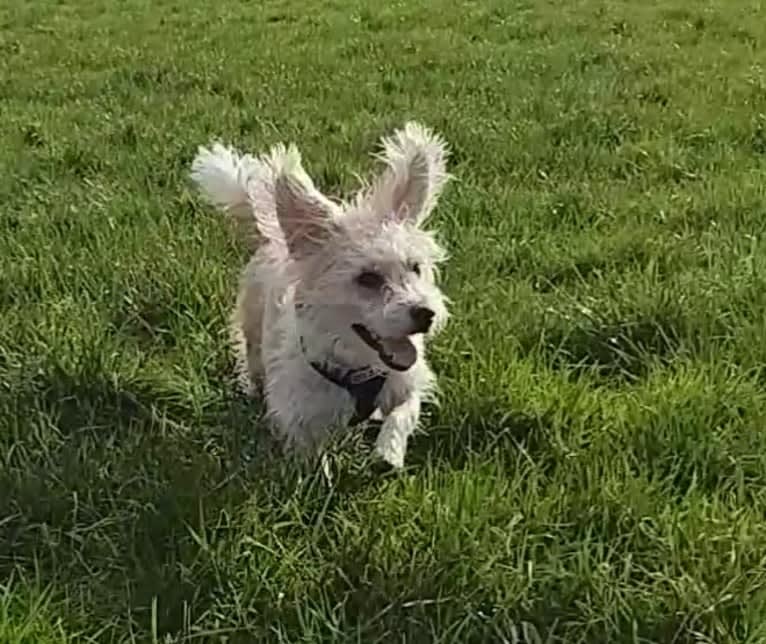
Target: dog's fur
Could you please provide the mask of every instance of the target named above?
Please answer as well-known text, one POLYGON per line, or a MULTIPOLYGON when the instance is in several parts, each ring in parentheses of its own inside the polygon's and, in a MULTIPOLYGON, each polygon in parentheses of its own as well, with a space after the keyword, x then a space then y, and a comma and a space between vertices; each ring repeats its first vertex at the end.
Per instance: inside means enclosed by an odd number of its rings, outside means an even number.
POLYGON ((407 441, 419 421, 421 403, 435 392, 435 378, 426 361, 424 337, 441 329, 448 318, 446 299, 435 283, 436 266, 447 257, 431 233, 422 229, 448 179, 446 143, 420 124, 410 122, 382 142, 383 171, 371 185, 362 187, 351 201, 336 204, 320 192, 303 169, 299 152, 294 146, 277 145, 260 158, 241 154, 216 142, 211 148, 200 147, 190 175, 208 201, 229 214, 254 253, 243 273, 232 323, 245 383, 251 393, 262 386, 270 418, 288 445, 315 450, 333 428, 347 424, 355 408, 350 392, 319 374, 311 361, 351 368, 369 367, 371 372, 385 376, 385 384, 374 402, 383 419, 375 450, 395 468, 403 465, 407 441), (432 311, 432 325, 412 313, 418 306, 432 311), (361 336, 365 329, 380 341, 376 348, 361 336))

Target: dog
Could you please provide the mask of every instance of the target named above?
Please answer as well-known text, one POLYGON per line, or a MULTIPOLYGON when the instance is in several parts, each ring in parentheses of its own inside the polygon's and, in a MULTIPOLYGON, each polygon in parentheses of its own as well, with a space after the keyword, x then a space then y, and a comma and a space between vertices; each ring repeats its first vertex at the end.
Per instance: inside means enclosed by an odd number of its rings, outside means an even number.
POLYGON ((349 201, 331 200, 318 189, 303 168, 301 155, 294 144, 273 146, 269 152, 256 157, 217 142, 199 148, 189 174, 205 200, 228 215, 252 254, 242 274, 231 327, 242 382, 252 396, 261 389, 271 424, 286 446, 315 454, 333 430, 361 423, 375 414, 383 418, 374 451, 396 469, 404 465, 408 439, 418 426, 422 402, 435 400, 436 378, 426 359, 426 341, 443 329, 448 319, 448 300, 436 283, 439 265, 447 259, 447 252, 424 226, 451 176, 447 171, 448 148, 443 138, 420 123, 410 122, 381 141, 381 149, 375 156, 384 164, 377 177, 359 189, 349 201))

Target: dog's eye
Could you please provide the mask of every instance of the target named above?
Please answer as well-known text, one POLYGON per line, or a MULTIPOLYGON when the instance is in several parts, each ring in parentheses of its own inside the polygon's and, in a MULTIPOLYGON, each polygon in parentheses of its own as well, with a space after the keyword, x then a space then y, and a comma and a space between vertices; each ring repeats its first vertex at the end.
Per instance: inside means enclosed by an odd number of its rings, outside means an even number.
POLYGON ((416 262, 411 265, 411 269, 416 275, 420 276, 421 272, 421 268, 419 263, 416 262))
POLYGON ((385 279, 380 273, 373 271, 364 271, 356 277, 356 282, 365 288, 377 290, 383 286, 385 279))

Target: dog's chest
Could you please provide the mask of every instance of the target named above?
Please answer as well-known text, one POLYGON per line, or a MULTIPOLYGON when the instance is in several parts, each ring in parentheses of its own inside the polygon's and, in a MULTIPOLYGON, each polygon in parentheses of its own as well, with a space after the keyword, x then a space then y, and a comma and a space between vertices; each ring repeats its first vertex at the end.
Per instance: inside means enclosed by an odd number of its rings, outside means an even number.
POLYGON ((276 416, 286 421, 289 426, 320 430, 336 426, 346 426, 353 417, 355 410, 355 401, 349 392, 319 375, 306 365, 304 360, 295 360, 287 363, 273 364, 267 375, 269 407, 276 416))
POLYGON ((291 432, 299 431, 315 434, 334 428, 341 429, 368 419, 378 410, 385 416, 402 401, 406 393, 405 381, 392 374, 378 387, 372 387, 370 391, 352 393, 319 374, 307 364, 304 357, 286 362, 272 362, 267 369, 267 393, 270 410, 283 427, 289 427, 291 432))

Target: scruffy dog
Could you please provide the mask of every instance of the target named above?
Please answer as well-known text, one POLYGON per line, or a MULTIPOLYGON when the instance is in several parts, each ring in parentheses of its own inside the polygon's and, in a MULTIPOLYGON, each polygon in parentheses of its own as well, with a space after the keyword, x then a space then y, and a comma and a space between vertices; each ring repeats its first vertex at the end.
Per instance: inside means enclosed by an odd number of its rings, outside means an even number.
POLYGON ((352 200, 337 205, 320 192, 303 169, 299 152, 294 146, 278 145, 262 156, 241 155, 217 142, 209 148, 200 147, 190 174, 206 199, 230 216, 254 253, 243 273, 233 324, 242 373, 250 393, 262 386, 271 420, 286 444, 315 453, 332 429, 360 422, 379 412, 383 419, 375 450, 394 467, 403 466, 408 438, 417 426, 422 402, 435 392, 435 378, 426 361, 424 337, 442 328, 448 317, 445 297, 435 283, 436 266, 447 257, 431 233, 422 229, 449 177, 446 171, 447 148, 442 138, 414 121, 382 140, 383 172, 370 186, 363 186, 352 200))

